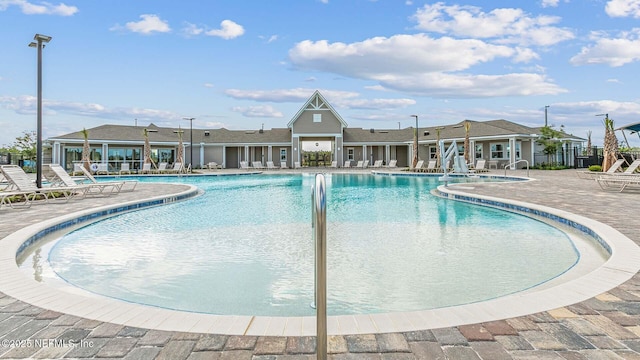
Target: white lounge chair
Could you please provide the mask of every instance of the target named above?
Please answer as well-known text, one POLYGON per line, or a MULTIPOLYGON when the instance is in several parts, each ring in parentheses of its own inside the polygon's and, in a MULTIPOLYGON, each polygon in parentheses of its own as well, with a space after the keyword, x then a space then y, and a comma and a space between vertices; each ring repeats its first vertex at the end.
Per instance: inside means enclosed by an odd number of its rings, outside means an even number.
POLYGON ((264 169, 264 167, 261 161, 255 161, 253 162, 252 163, 252 167, 255 169, 264 169))
POLYGON ((107 175, 109 174, 108 169, 108 164, 106 163, 98 163, 97 166, 96 175, 107 175))
POLYGON ((240 168, 246 170, 250 170, 249 165, 247 161, 240 161, 240 168))
POLYGON ((397 160, 390 160, 390 161, 387 167, 390 168, 396 168, 397 166, 397 160))
POLYGON ((131 174, 130 167, 129 163, 122 163, 121 166, 119 173, 120 175, 127 174, 131 174))
POLYGON ((288 169, 287 163, 285 162, 281 162, 280 164, 280 168, 283 169, 288 169))
POLYGON ((129 192, 134 190, 137 185, 137 180, 107 181, 99 181, 88 171, 83 167, 79 168, 88 182, 89 181, 92 184, 101 184, 115 186, 114 192, 118 193, 119 192, 129 192))
POLYGON ((355 167, 358 168, 362 168, 363 166, 364 161, 360 160, 361 161, 358 161, 355 167))
POLYGON ((337 161, 332 161, 329 167, 332 168, 337 168, 337 161))
POLYGON ((150 163, 144 163, 142 169, 140 170, 140 174, 149 174, 153 173, 152 166, 152 164, 150 163))
POLYGON ((469 172, 472 173, 488 172, 488 169, 486 169, 486 160, 482 159, 478 159, 474 167, 469 169, 469 172))
POLYGON ((123 183, 105 182, 98 182, 86 184, 78 183, 68 174, 64 168, 58 164, 46 164, 43 168, 43 175, 52 186, 76 188, 79 190, 85 190, 80 192, 84 196, 108 196, 120 192, 123 183))
POLYGON ((376 160, 372 166, 372 168, 381 168, 383 164, 383 160, 376 160))
POLYGON ((363 168, 367 168, 369 164, 369 160, 365 160, 363 163, 362 169, 363 168))
POLYGON ((612 165, 606 172, 590 171, 578 171, 577 173, 578 177, 585 179, 593 179, 603 175, 617 173, 618 171, 622 171, 622 164, 627 161, 624 159, 617 159, 612 165))
POLYGON ((350 160, 346 160, 344 163, 343 167, 346 168, 350 168, 351 166, 351 162, 350 160))
POLYGON ((267 169, 271 170, 275 170, 276 168, 273 162, 274 161, 267 161, 266 164, 267 169))
POLYGON ((207 168, 211 170, 221 169, 223 167, 215 162, 210 162, 207 164, 207 168))
POLYGON ((158 167, 155 171, 155 173, 160 173, 158 174, 166 173, 168 169, 168 163, 166 162, 162 162, 160 163, 159 163, 158 167))
POLYGON ((415 168, 414 167, 413 171, 418 172, 423 172, 424 160, 420 160, 418 161, 417 162, 415 168))
POLYGON ((13 208, 19 208, 17 207, 27 208, 31 206, 32 202, 37 195, 37 192, 27 191, 0 191, 0 209, 3 205, 13 208))
POLYGON ((437 170, 437 161, 432 159, 433 160, 429 160, 425 169, 423 170, 426 172, 436 172, 437 170))
POLYGON ((604 175, 600 176, 595 179, 600 186, 604 190, 617 190, 621 192, 630 186, 636 186, 640 187, 640 175, 632 174, 628 174, 624 176, 620 176, 604 175))
POLYGON ((30 197, 31 200, 35 200, 40 197, 46 202, 50 200, 63 201, 67 201, 79 193, 87 192, 87 188, 79 187, 46 187, 38 188, 34 182, 29 177, 22 168, 16 165, 4 165, 0 167, 0 171, 7 181, 8 181, 9 185, 6 191, 17 193, 23 193, 30 197))
POLYGON ((294 162, 294 169, 300 169, 301 167, 301 166, 300 162, 294 162))

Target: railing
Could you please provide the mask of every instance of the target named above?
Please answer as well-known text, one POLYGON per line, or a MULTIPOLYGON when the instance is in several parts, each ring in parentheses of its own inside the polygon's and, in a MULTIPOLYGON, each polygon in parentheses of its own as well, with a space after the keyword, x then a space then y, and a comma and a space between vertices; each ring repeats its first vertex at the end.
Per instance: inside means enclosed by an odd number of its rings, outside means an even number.
POLYGON ((324 175, 320 174, 316 174, 314 187, 312 189, 312 225, 313 237, 315 245, 315 304, 313 305, 316 309, 317 331, 316 338, 317 360, 327 360, 327 324, 326 301, 326 185, 324 175))
POLYGON ((506 177, 507 172, 507 168, 509 168, 514 165, 517 165, 518 163, 525 162, 526 164, 527 173, 527 177, 529 177, 529 163, 528 161, 523 159, 524 160, 519 160, 515 162, 508 164, 504 166, 505 173, 504 176, 506 177))

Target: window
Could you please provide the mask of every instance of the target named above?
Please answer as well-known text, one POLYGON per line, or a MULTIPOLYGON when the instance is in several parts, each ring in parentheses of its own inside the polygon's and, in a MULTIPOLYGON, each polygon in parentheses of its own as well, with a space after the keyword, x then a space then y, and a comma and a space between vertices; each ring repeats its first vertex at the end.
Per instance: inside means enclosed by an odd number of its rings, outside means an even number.
POLYGON ((318 123, 322 121, 322 114, 313 114, 313 122, 317 122, 318 123))
POLYGON ((280 151, 280 161, 281 163, 284 162, 286 163, 287 159, 287 149, 285 148, 281 148, 280 151))
MULTIPOLYGON (((521 159, 521 143, 522 142, 518 141, 516 143, 516 159, 521 159)), ((507 153, 510 159, 510 145, 507 145, 507 153)))
POLYGON ((507 148, 507 144, 505 143, 493 143, 491 144, 490 145, 490 158, 493 159, 505 159, 507 158, 507 154, 505 150, 507 148))
POLYGON ((483 145, 481 144, 475 144, 475 159, 482 159, 483 157, 483 145))
POLYGON ((430 146, 429 149, 429 158, 432 159, 436 159, 437 157, 437 147, 435 146, 430 146))
POLYGON ((347 148, 347 160, 354 161, 355 158, 354 153, 354 148, 347 148))

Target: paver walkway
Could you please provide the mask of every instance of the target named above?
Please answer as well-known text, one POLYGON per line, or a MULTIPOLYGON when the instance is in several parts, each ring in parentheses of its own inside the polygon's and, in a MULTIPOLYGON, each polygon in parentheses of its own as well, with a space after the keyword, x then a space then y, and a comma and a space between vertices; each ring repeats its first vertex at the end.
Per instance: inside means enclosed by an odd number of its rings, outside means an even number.
MULTIPOLYGON (((640 275, 636 274, 632 279, 618 287, 581 303, 532 315, 478 324, 403 333, 339 336, 329 336, 330 359, 492 359, 640 359, 640 275)), ((315 337, 268 337, 234 336, 169 332, 128 327, 79 318, 35 307, 0 293, 0 358, 114 358, 137 359, 239 359, 274 360, 315 359, 315 337)), ((538 180, 524 183, 478 185, 466 192, 525 201, 553 207, 583 215, 612 226, 640 245, 640 191, 630 190, 622 193, 602 191, 593 180, 578 179, 574 170, 558 171, 531 171, 531 177, 538 180)), ((123 193, 111 198, 72 202, 66 205, 35 206, 25 210, 0 209, 0 239, 21 227, 71 211, 115 201, 123 201, 164 193, 175 193, 185 188, 180 185, 141 184, 134 193, 123 193)), ((524 175, 521 171, 508 173, 524 175)))

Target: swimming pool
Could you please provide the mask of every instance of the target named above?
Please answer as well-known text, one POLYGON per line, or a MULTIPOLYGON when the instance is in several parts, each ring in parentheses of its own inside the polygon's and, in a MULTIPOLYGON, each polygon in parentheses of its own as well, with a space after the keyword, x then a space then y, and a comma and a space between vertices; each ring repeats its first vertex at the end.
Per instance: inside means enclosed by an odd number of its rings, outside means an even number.
MULTIPOLYGON (((52 270, 71 284, 99 294, 129 301, 174 309, 219 314, 296 316, 314 314, 309 305, 313 297, 313 248, 310 224, 310 186, 314 177, 299 175, 183 178, 178 180, 198 184, 206 195, 184 202, 120 215, 77 230, 44 247, 52 270)), ((576 264, 579 255, 567 234, 536 220, 498 210, 445 200, 430 195, 429 191, 438 184, 436 178, 375 176, 362 174, 330 174, 328 180, 328 310, 330 315, 422 310, 481 301, 524 290, 554 278, 576 264)))

